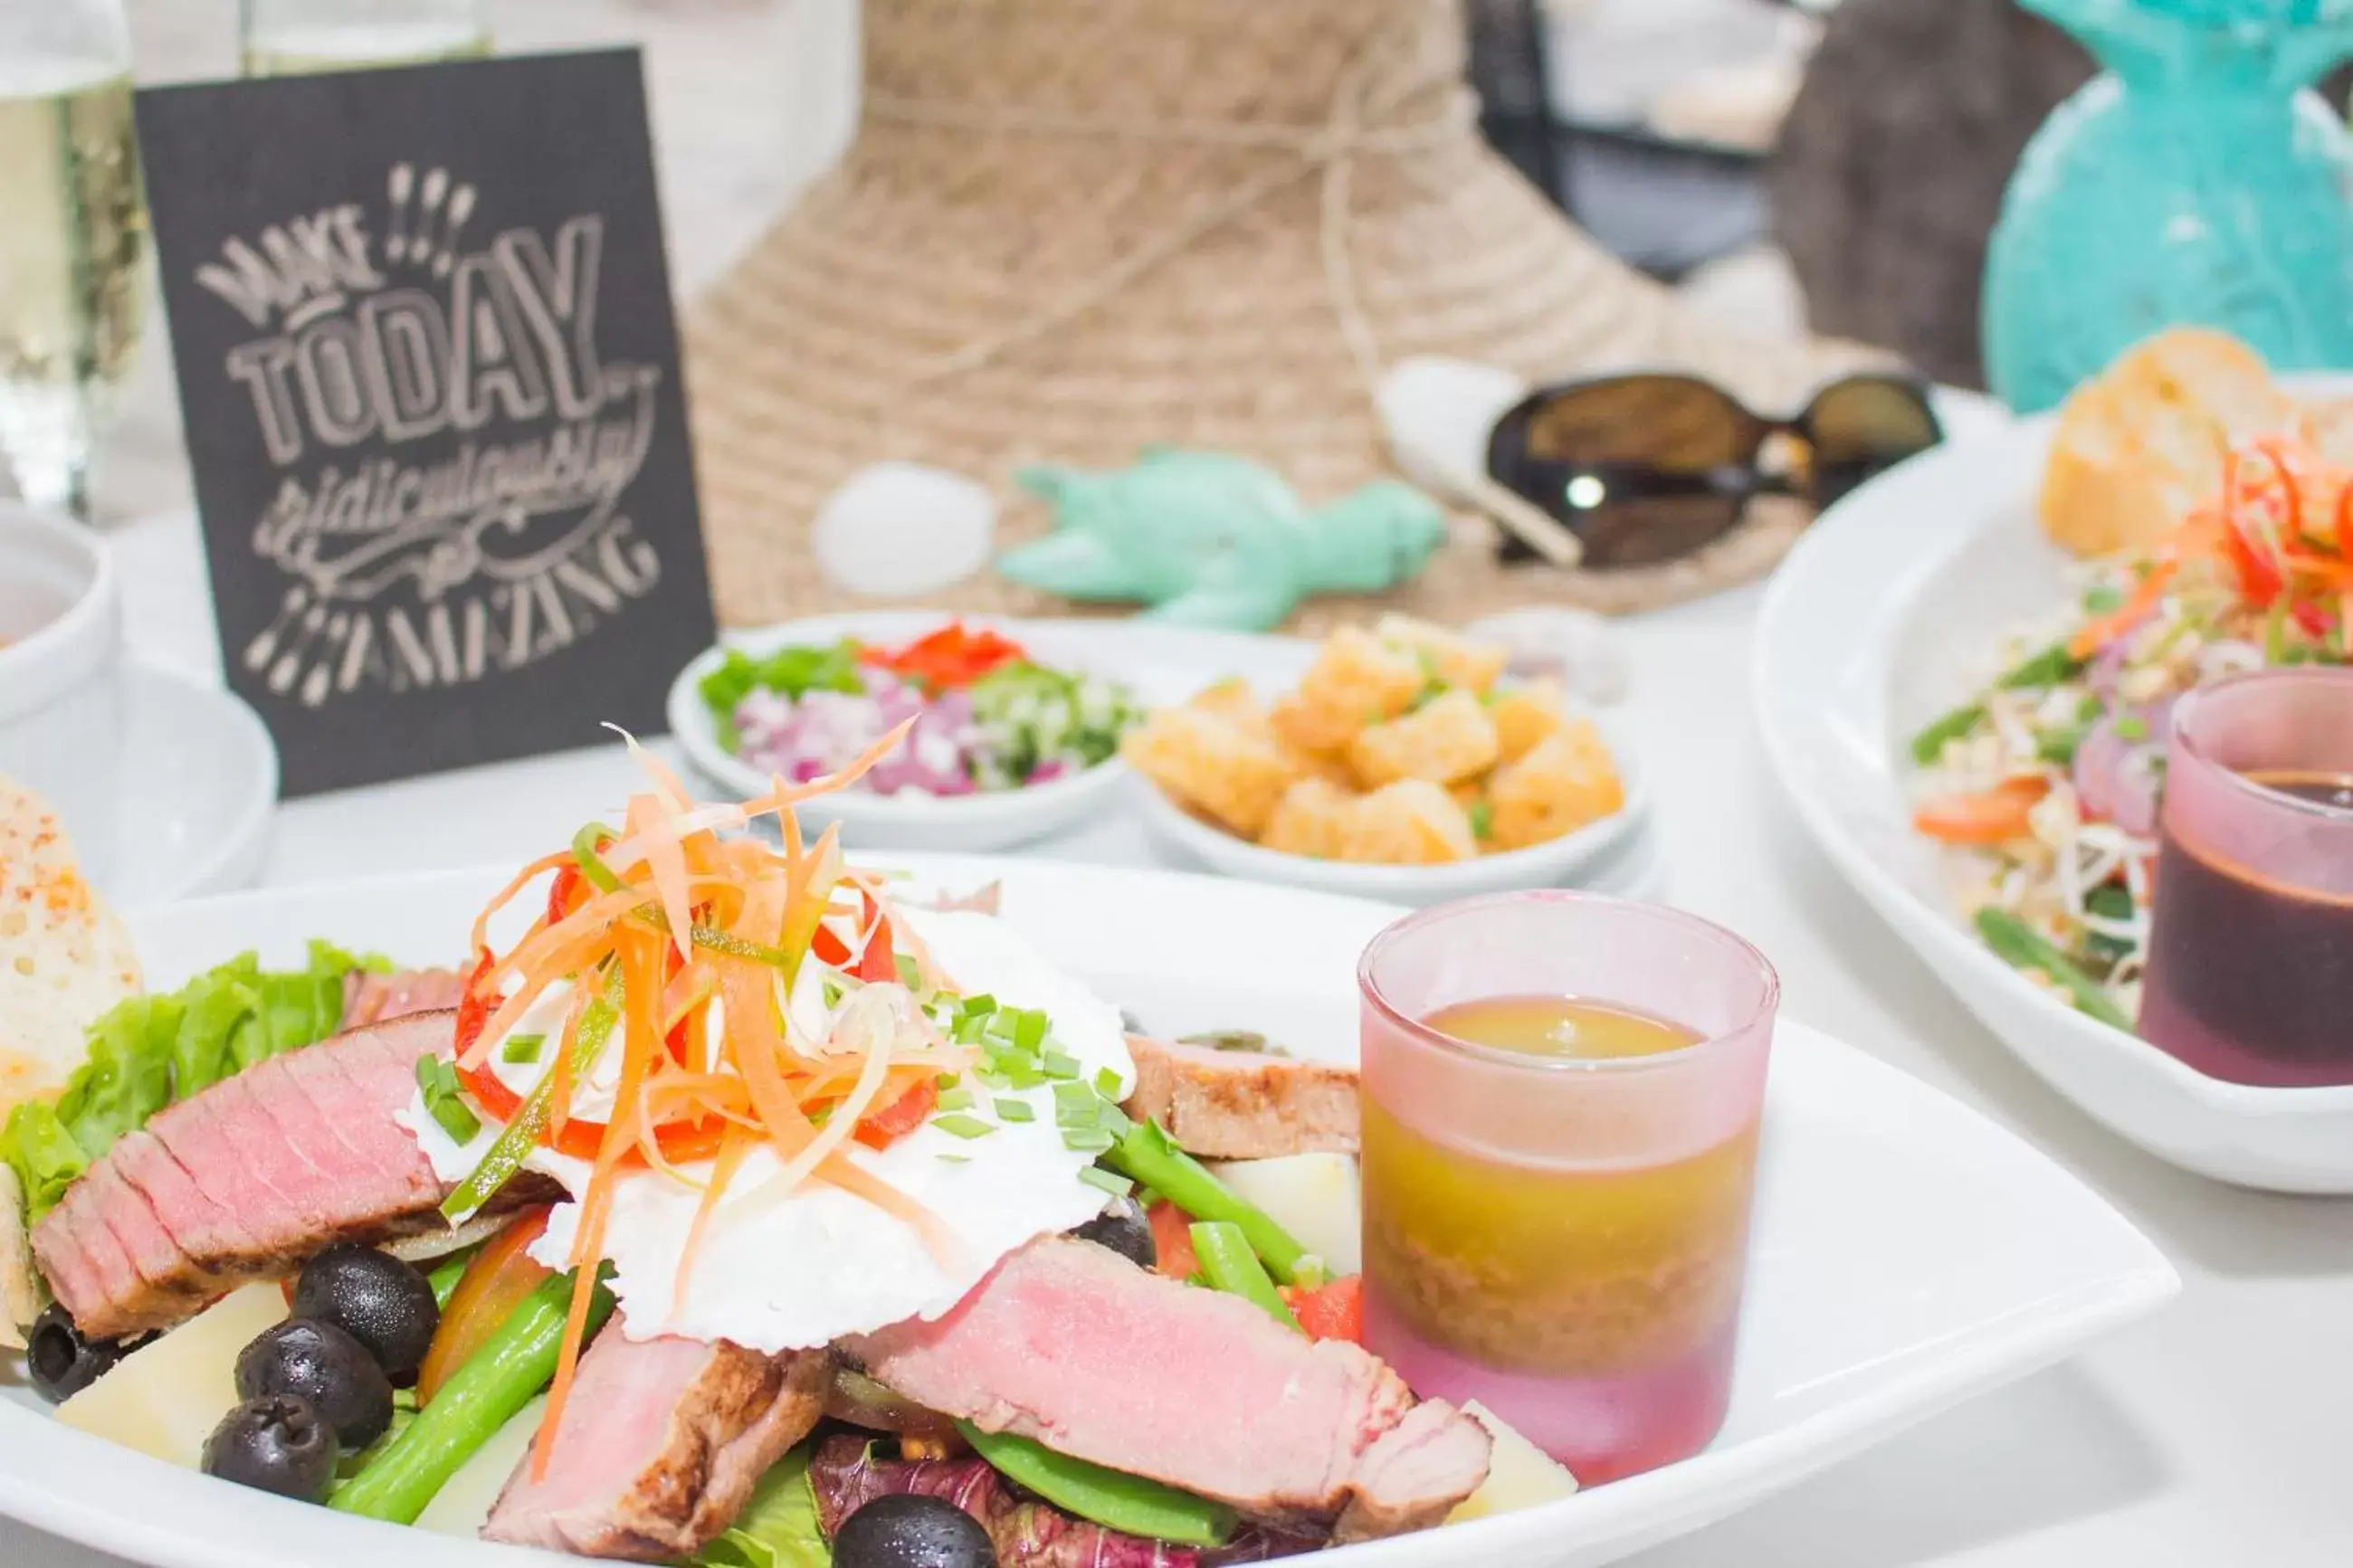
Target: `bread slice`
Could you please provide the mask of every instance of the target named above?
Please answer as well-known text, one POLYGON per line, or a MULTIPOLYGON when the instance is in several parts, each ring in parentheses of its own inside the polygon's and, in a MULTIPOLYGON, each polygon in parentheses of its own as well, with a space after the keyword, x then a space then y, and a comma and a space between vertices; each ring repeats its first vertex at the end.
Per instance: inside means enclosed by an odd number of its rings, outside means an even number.
POLYGON ((57 1093, 87 1058, 85 1030, 109 1009, 140 990, 141 970, 127 929, 80 873, 70 841, 52 808, 30 789, 0 776, 0 1118, 17 1100, 57 1093))
POLYGON ((2261 355, 2226 333, 2201 328, 2176 328, 2139 343, 2070 395, 2061 411, 2041 495, 2040 510, 2044 530, 2054 542, 2081 556, 2094 557, 2147 548, 2172 531, 2193 508, 2211 500, 2220 488, 2224 454, 2235 440, 2295 426, 2300 406, 2275 383, 2261 355))

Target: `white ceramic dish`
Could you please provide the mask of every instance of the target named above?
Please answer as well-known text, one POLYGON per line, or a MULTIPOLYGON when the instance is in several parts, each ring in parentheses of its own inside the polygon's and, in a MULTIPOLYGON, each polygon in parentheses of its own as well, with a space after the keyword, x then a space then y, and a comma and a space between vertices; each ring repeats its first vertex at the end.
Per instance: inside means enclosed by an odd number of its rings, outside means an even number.
MULTIPOLYGON (((1543 1508, 1340 1552, 1333 1568, 1572 1568, 1605 1562, 1725 1516, 1941 1408, 2055 1361, 2166 1301, 2179 1279, 2152 1245, 2088 1188, 2017 1137, 1923 1085, 1800 1024, 1782 1024, 1768 1087, 1750 1285, 1731 1414, 1717 1442, 1696 1458, 1543 1508)), ((1051 955, 1156 1028, 1172 1032, 1247 1023, 1303 1052, 1345 1059, 1355 1052, 1355 958, 1395 908, 1213 879, 1024 860, 888 857, 950 884, 1004 881, 1004 910, 1051 955)), ((481 1568, 522 1561, 512 1550, 381 1525, 242 1490, 58 1427, 24 1387, 0 1387, 0 1511, 101 1550, 169 1568, 481 1568)), ((380 949, 409 962, 450 962, 477 905, 508 873, 500 868, 244 895, 142 916, 133 926, 153 976, 167 983, 246 945, 290 962, 313 934, 380 949)))
POLYGON ((1905 743, 1919 726, 1961 700, 2004 634, 2063 605, 2063 552, 2043 539, 2033 509, 2052 425, 2044 418, 1916 458, 1858 490, 1816 522, 1773 580, 1760 613, 1752 692, 1767 752, 1798 814, 1835 866, 1982 1022, 2054 1089, 2118 1133, 2173 1163, 2231 1183, 2291 1192, 2353 1194, 2353 1089, 2258 1089, 2221 1082, 2066 1006, 1994 956, 1959 921, 1943 892, 1935 847, 1910 830, 1905 743))
POLYGON ((1618 813, 1558 838, 1526 848, 1431 866, 1367 864, 1323 859, 1269 849, 1228 833, 1183 809, 1148 781, 1137 776, 1130 792, 1147 831, 1157 844, 1185 861, 1230 877, 1294 886, 1315 891, 1418 906, 1508 889, 1544 887, 1594 887, 1609 856, 1641 823, 1645 803, 1627 750, 1613 737, 1610 742, 1627 787, 1627 803, 1618 813))
POLYGON ((79 524, 0 504, 0 771, 37 789, 58 808, 91 880, 119 907, 132 909, 245 886, 259 869, 279 788, 279 761, 271 737, 248 705, 222 689, 123 657, 121 590, 112 552, 104 537, 79 524))
MULTIPOLYGON (((947 798, 906 791, 891 796, 849 792, 812 802, 800 812, 804 825, 815 830, 838 820, 849 846, 978 852, 1007 848, 1070 828, 1106 805, 1127 771, 1115 758, 1080 773, 1040 785, 947 798)), ((761 658, 786 647, 829 645, 845 637, 885 645, 909 641, 944 625, 948 618, 935 612, 881 612, 810 618, 730 637, 687 665, 670 687, 666 712, 673 737, 697 770, 742 797, 765 791, 770 779, 723 747, 698 684, 723 663, 730 647, 761 658)), ((1090 637, 1085 623, 1050 624, 965 616, 966 625, 989 626, 1019 642, 1042 662, 1057 668, 1118 675, 1102 662, 1099 637, 1090 637)))

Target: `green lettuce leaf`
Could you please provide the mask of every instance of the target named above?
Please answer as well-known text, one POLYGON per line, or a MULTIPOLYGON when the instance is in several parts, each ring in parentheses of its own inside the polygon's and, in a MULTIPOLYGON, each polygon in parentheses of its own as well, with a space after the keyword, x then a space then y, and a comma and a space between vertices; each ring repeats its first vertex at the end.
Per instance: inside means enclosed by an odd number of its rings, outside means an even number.
POLYGON ((310 1045, 333 1033, 341 1023, 345 979, 353 970, 389 971, 390 961, 376 955, 358 955, 314 940, 304 969, 264 973, 255 953, 248 952, 195 978, 175 992, 130 998, 103 1015, 88 1031, 88 1057, 54 1105, 20 1104, 0 1129, 0 1158, 12 1166, 26 1194, 28 1221, 37 1221, 62 1198, 66 1189, 121 1137, 177 1100, 185 1099, 269 1058, 310 1045))
POLYGON ((823 1532, 810 1473, 811 1450, 806 1445, 790 1452, 760 1479, 750 1502, 733 1526, 712 1542, 692 1561, 702 1568, 830 1568, 831 1553, 823 1532))

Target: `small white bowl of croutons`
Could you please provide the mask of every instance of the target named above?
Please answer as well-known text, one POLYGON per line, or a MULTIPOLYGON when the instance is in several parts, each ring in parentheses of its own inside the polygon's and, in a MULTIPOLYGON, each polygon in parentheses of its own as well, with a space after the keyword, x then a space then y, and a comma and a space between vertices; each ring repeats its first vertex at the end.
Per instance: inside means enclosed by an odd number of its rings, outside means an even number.
POLYGON ((1126 736, 1121 751, 1137 777, 1145 824, 1161 847, 1223 874, 1417 906, 1512 888, 1577 885, 1580 876, 1603 865, 1644 810, 1640 784, 1627 753, 1551 679, 1514 680, 1506 651, 1407 617, 1386 616, 1370 628, 1345 627, 1329 635, 1294 689, 1268 692, 1240 678, 1217 682, 1181 704, 1157 709, 1126 736))

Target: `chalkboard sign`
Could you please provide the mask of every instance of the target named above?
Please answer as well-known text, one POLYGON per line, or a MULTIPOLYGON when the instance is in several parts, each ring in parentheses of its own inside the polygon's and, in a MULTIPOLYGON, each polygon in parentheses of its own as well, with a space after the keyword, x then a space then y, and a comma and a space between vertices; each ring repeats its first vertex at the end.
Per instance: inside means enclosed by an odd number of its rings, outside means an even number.
POLYGON ((610 50, 142 90, 137 112, 149 201, 227 672, 277 736, 289 795, 595 743, 602 722, 658 731, 669 679, 714 636, 639 63, 634 51, 610 50))

